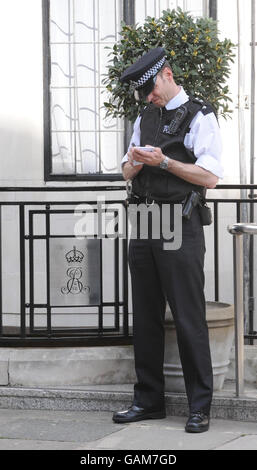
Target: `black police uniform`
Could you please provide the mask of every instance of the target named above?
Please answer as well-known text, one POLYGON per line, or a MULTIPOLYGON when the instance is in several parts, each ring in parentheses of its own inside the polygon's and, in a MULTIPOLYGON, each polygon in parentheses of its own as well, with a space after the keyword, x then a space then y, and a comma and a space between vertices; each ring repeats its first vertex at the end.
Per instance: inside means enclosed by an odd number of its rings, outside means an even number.
MULTIPOLYGON (((204 289, 204 263, 205 245, 203 229, 200 219, 198 208, 196 206, 189 220, 182 219, 182 244, 179 250, 163 250, 163 237, 157 240, 150 236, 146 239, 130 239, 129 259, 132 287, 135 366, 137 377, 137 382, 134 387, 134 404, 147 410, 165 410, 163 365, 164 359, 164 320, 167 300, 171 309, 175 322, 179 349, 190 412, 201 411, 208 415, 212 398, 213 380, 208 331, 206 320, 204 289)), ((161 148, 164 155, 185 163, 191 163, 196 160, 192 152, 186 149, 183 142, 191 121, 200 109, 204 114, 213 111, 208 105, 192 98, 184 105, 187 109, 186 117, 175 135, 169 134, 169 125, 172 121, 177 110, 160 109, 151 104, 146 107, 141 118, 141 146, 150 145, 161 148)), ((202 189, 158 167, 144 165, 132 182, 133 193, 140 201, 155 202, 159 204, 170 202, 171 221, 173 221, 174 203, 181 203, 192 190, 202 191, 202 189)), ((146 81, 149 95, 154 85, 151 74, 146 81)), ((160 63, 162 50, 155 52, 155 62, 160 63)), ((130 81, 137 75, 136 66, 129 76, 130 81)), ((152 53, 148 59, 148 70, 152 53)), ((142 76, 142 65, 140 70, 142 76)))

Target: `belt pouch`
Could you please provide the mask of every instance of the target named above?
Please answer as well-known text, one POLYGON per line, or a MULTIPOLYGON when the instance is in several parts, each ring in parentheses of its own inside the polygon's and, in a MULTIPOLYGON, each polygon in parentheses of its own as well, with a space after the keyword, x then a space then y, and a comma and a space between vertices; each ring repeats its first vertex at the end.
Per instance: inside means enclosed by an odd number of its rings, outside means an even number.
POLYGON ((212 213, 210 207, 205 204, 199 204, 199 206, 198 206, 201 223, 203 226, 210 225, 212 222, 212 213))

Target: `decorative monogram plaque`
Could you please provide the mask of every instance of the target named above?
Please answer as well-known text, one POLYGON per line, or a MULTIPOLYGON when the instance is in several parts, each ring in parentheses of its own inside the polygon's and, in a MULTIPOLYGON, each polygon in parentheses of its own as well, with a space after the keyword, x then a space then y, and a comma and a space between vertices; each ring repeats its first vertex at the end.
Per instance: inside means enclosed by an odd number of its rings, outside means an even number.
POLYGON ((100 239, 88 239, 80 240, 69 238, 63 238, 59 239, 50 239, 50 297, 51 305, 61 306, 100 305, 100 281, 101 277, 100 264, 100 239))

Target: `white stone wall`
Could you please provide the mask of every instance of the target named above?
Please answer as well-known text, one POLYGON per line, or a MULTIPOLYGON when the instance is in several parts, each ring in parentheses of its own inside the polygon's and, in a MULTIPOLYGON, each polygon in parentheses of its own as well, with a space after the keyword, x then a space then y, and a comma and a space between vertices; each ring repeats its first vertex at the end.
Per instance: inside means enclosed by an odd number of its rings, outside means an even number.
POLYGON ((27 0, 23 1, 11 0, 1 2, 0 6, 1 28, 0 26, 1 54, 2 62, 1 67, 0 92, 1 96, 0 119, 0 125, 1 131, 0 136, 1 158, 0 185, 10 185, 43 184, 43 178, 43 74, 42 51, 42 9, 40 0, 27 0))

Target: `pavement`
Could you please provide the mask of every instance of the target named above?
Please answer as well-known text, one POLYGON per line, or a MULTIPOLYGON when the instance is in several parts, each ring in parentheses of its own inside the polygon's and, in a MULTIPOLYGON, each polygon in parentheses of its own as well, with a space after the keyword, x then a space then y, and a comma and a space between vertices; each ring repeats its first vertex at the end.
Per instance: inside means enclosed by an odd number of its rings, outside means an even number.
POLYGON ((96 451, 119 450, 169 450, 173 451, 186 450, 257 450, 257 423, 218 419, 212 419, 209 431, 199 434, 187 434, 184 429, 186 418, 179 416, 168 416, 164 419, 156 420, 148 420, 127 424, 117 424, 112 422, 112 411, 82 411, 52 410, 0 409, 0 450, 92 450, 96 451))

